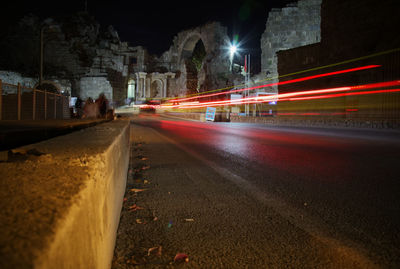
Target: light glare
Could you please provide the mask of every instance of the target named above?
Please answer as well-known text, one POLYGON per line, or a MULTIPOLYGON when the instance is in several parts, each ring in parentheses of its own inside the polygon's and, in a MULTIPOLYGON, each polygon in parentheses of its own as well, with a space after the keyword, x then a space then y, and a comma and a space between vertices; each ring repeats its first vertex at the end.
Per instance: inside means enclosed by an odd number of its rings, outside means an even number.
POLYGON ((234 45, 231 45, 230 49, 230 53, 232 57, 236 52, 237 50, 237 47, 234 45))

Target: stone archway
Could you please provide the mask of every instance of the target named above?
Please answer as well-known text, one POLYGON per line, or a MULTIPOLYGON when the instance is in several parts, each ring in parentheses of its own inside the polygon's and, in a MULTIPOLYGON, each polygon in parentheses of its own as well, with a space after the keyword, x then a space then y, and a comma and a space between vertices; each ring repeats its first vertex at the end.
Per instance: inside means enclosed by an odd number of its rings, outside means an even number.
POLYGON ((37 84, 33 87, 39 90, 46 90, 48 92, 57 93, 55 94, 60 94, 61 92, 61 87, 56 83, 52 81, 47 80, 43 80, 45 81, 42 81, 41 85, 37 84))
POLYGON ((134 79, 130 79, 128 82, 127 97, 128 99, 132 99, 133 100, 135 98, 136 94, 135 95, 136 91, 136 83, 134 79))
POLYGON ((175 81, 176 85, 175 92, 171 92, 172 95, 186 95, 190 90, 201 91, 226 87, 227 81, 230 81, 230 69, 229 55, 226 49, 229 39, 227 32, 227 28, 223 26, 218 22, 213 22, 193 29, 180 32, 174 39, 173 45, 170 50, 163 54, 162 60, 171 63, 171 71, 177 73, 175 81), (194 72, 188 64, 199 41, 203 44, 206 53, 200 64, 200 68, 194 72))
POLYGON ((196 45, 202 38, 199 32, 193 32, 192 34, 187 36, 185 40, 182 41, 182 48, 180 52, 180 59, 182 62, 182 60, 191 56, 194 49, 196 45))
POLYGON ((201 44, 206 52, 204 43, 201 36, 200 32, 196 31, 191 32, 193 33, 187 35, 182 41, 181 45, 181 49, 179 53, 179 64, 180 76, 177 80, 178 85, 181 90, 181 94, 192 94, 198 92, 199 88, 198 74, 199 72, 193 63, 192 58, 193 53, 197 44, 201 44))
POLYGON ((153 80, 150 87, 150 98, 162 98, 163 94, 163 82, 159 79, 155 79, 157 80, 153 80))
POLYGON ((203 68, 203 64, 205 57, 207 53, 203 42, 200 38, 196 39, 192 39, 188 47, 189 49, 184 50, 183 54, 186 54, 183 59, 186 73, 186 88, 189 94, 194 93, 199 93, 200 89, 201 82, 199 80, 199 74, 203 68), (193 48, 194 42, 195 44, 193 48))

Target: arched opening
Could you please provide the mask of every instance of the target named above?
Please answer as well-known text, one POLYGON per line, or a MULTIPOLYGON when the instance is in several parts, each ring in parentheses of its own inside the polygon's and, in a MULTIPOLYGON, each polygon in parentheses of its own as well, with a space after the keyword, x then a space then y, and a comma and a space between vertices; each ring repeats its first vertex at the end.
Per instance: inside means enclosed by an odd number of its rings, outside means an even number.
POLYGON ((43 81, 40 85, 38 84, 33 87, 39 90, 45 90, 45 91, 53 93, 58 94, 61 92, 60 89, 60 87, 53 82, 51 81, 43 81))
POLYGON ((135 96, 136 84, 134 79, 130 79, 128 82, 127 97, 127 98, 131 103, 134 100, 135 96))
POLYGON ((162 83, 159 79, 155 80, 151 83, 150 94, 150 98, 161 98, 162 96, 162 83))
POLYGON ((198 39, 197 43, 195 45, 191 54, 188 58, 185 59, 186 75, 186 88, 190 91, 187 93, 195 93, 199 92, 200 84, 199 86, 198 79, 198 75, 200 71, 202 68, 204 59, 206 55, 206 50, 204 45, 201 39, 198 39))

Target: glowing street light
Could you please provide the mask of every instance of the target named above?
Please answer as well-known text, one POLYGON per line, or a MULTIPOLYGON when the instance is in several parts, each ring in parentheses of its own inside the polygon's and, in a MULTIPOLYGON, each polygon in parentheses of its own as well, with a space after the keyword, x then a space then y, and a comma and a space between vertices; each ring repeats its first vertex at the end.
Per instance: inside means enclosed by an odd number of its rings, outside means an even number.
POLYGON ((233 40, 230 40, 226 39, 225 42, 226 42, 224 48, 226 51, 227 57, 229 53, 230 67, 230 71, 234 70, 233 69, 233 61, 236 53, 237 53, 241 50, 240 47, 241 42, 238 41, 239 37, 237 33, 233 36, 233 40))
POLYGON ((230 57, 233 59, 234 54, 236 53, 237 49, 236 45, 231 45, 230 48, 230 57))
POLYGON ((230 56, 230 68, 232 72, 233 68, 233 60, 234 56, 238 50, 238 49, 237 45, 233 44, 231 44, 229 48, 230 56))

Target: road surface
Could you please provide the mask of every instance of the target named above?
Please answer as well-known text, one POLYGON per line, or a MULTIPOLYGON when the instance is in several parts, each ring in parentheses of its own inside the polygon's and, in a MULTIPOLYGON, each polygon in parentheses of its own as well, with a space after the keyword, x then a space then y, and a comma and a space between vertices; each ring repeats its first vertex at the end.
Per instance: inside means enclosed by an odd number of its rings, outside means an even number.
POLYGON ((171 268, 182 266, 190 268, 400 268, 400 214, 399 210, 400 178, 400 133, 359 130, 292 128, 282 128, 240 123, 219 123, 187 121, 153 115, 132 117, 131 137, 132 141, 131 167, 112 268, 171 268), (188 255, 188 262, 178 263, 187 256, 175 256, 180 253, 188 255))

